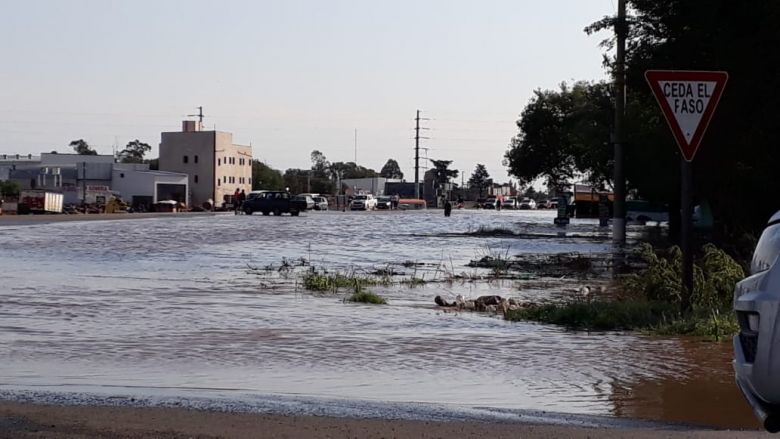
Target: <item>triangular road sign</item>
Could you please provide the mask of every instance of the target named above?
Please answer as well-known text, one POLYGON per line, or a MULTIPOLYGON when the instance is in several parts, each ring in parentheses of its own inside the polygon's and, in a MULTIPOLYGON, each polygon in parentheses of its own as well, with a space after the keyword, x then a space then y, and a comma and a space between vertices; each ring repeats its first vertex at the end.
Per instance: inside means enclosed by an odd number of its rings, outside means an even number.
POLYGON ((695 155, 721 96, 729 75, 725 72, 713 71, 676 71, 650 70, 645 73, 645 77, 651 88, 660 106, 686 161, 692 161, 695 155))

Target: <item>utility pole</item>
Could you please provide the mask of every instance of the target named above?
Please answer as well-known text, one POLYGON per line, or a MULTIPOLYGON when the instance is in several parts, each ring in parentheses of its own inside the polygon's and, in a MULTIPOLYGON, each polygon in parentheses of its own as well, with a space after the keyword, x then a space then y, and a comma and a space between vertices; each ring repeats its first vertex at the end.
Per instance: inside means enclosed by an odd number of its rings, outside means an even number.
POLYGON ((354 132, 354 161, 357 166, 357 134, 357 129, 355 129, 354 132))
POLYGON ((624 123, 626 92, 625 79, 625 49, 627 32, 626 13, 626 0, 618 0, 618 15, 615 24, 615 31, 617 39, 616 52, 616 64, 614 70, 615 104, 614 137, 614 194, 613 217, 613 244, 620 246, 624 245, 626 240, 625 212, 626 186, 624 167, 624 123))
POLYGON ((203 118, 204 120, 203 107, 201 106, 198 107, 199 113, 197 114, 191 114, 186 116, 191 117, 198 117, 199 121, 198 130, 201 131, 203 130, 203 118))
POLYGON ((415 181, 414 179, 415 187, 415 198, 420 200, 419 179, 419 171, 420 167, 419 163, 420 139, 427 139, 427 137, 420 137, 420 130, 423 129, 424 130, 428 128, 420 128, 420 120, 430 120, 427 118, 420 118, 420 110, 417 110, 415 119, 416 123, 415 130, 415 181))

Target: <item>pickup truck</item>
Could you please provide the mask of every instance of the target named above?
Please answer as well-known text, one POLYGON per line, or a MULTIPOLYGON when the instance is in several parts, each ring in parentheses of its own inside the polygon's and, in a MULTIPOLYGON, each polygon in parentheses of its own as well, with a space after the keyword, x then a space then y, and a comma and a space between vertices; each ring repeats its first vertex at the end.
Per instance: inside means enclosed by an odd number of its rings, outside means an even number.
POLYGON ((298 216, 300 212, 305 211, 308 207, 305 199, 299 199, 284 191, 270 191, 259 194, 244 201, 243 210, 245 214, 250 215, 256 212, 260 212, 264 215, 269 215, 272 213, 277 216, 284 213, 288 213, 293 216, 298 216))

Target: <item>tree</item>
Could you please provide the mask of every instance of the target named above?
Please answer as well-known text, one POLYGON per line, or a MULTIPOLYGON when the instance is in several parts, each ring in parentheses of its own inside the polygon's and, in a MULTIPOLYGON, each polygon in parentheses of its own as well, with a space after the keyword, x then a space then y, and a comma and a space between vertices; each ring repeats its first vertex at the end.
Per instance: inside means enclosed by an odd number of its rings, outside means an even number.
POLYGON ((145 154, 151 150, 151 146, 136 139, 128 143, 124 149, 119 154, 120 163, 143 163, 145 154))
POLYGON ((378 175, 376 171, 372 169, 360 166, 353 162, 333 162, 330 167, 331 173, 334 177, 340 176, 341 179, 345 179, 368 178, 377 177, 378 175))
POLYGON ((452 162, 451 160, 438 160, 430 159, 434 167, 435 173, 435 182, 437 186, 449 183, 450 179, 458 177, 458 170, 452 170, 448 169, 452 162))
POLYGON ((310 156, 312 163, 312 171, 314 172, 314 176, 320 178, 328 178, 330 175, 330 168, 331 164, 326 158, 323 153, 317 150, 313 150, 310 156))
POLYGON ((0 181, 0 196, 17 196, 21 190, 21 186, 17 181, 0 181))
POLYGON ((480 199, 483 195, 483 191, 487 188, 492 184, 492 180, 489 175, 484 164, 477 164, 474 171, 472 175, 468 181, 469 187, 478 189, 480 199))
MULTIPOLYGON (((628 38, 627 62, 626 175, 629 183, 641 196, 670 204, 670 211, 678 211, 679 201, 679 154, 678 149, 643 76, 647 69, 723 70, 729 72, 730 79, 694 162, 693 169, 696 199, 709 201, 719 230, 727 234, 755 233, 761 230, 772 213, 780 209, 780 200, 766 196, 767 188, 775 187, 777 180, 776 163, 780 162, 780 149, 776 148, 776 122, 780 116, 780 108, 777 103, 780 87, 780 70, 776 63, 761 60, 773 59, 780 40, 777 23, 780 12, 780 2, 751 2, 750 7, 726 0, 630 0, 631 26, 628 38)), ((586 28, 590 33, 613 26, 612 18, 606 18, 586 28)), ((607 67, 612 65, 614 59, 606 58, 607 67)), ((606 42, 606 48, 610 50, 612 42, 606 42)))
POLYGON ((380 175, 381 177, 393 179, 403 179, 403 174, 397 161, 391 158, 387 160, 386 164, 381 168, 380 175))
POLYGON ((610 128, 614 113, 610 87, 607 83, 590 83, 581 81, 569 86, 563 82, 558 91, 546 90, 537 90, 517 121, 519 132, 511 141, 503 162, 509 169, 509 173, 518 178, 520 185, 529 184, 540 177, 546 179, 550 187, 558 187, 568 184, 577 176, 583 176, 597 186, 606 186, 611 180, 611 151, 609 143, 610 128))
POLYGON ((91 148, 85 140, 80 139, 78 140, 74 140, 70 142, 69 146, 72 147, 75 152, 80 155, 98 155, 97 151, 91 148))
POLYGON ((258 160, 252 160, 252 190, 283 190, 285 186, 284 178, 281 172, 258 160))

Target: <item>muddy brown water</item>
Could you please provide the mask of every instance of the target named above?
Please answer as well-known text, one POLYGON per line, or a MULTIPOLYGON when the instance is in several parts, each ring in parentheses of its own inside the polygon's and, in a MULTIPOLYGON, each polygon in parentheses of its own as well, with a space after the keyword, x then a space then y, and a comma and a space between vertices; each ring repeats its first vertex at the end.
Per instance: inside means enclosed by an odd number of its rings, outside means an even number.
MULTIPOLYGON (((0 227, 0 387, 35 389, 52 385, 65 390, 141 388, 158 393, 167 389, 223 389, 245 392, 548 410, 568 413, 599 414, 735 428, 755 428, 757 424, 733 383, 730 343, 715 343, 693 339, 652 337, 633 333, 583 333, 546 325, 507 322, 490 315, 444 312, 432 306, 433 296, 500 294, 530 301, 563 295, 584 281, 566 278, 533 280, 525 283, 508 280, 439 282, 453 273, 476 279, 488 272, 466 266, 467 262, 496 252, 545 254, 562 252, 609 253, 609 240, 572 238, 551 225, 554 212, 454 212, 451 218, 431 212, 312 213, 301 217, 228 216, 39 224, 0 227), (315 295, 302 290, 297 272, 278 271, 282 258, 307 260, 320 269, 367 272, 385 267, 434 282, 414 288, 396 285, 374 288, 390 300, 386 307, 342 303, 342 295, 315 295), (466 236, 481 226, 514 228, 524 232, 556 235, 542 239, 466 236), (258 274, 247 267, 270 267, 258 274)), ((593 221, 575 220, 571 232, 604 235, 593 221)))

